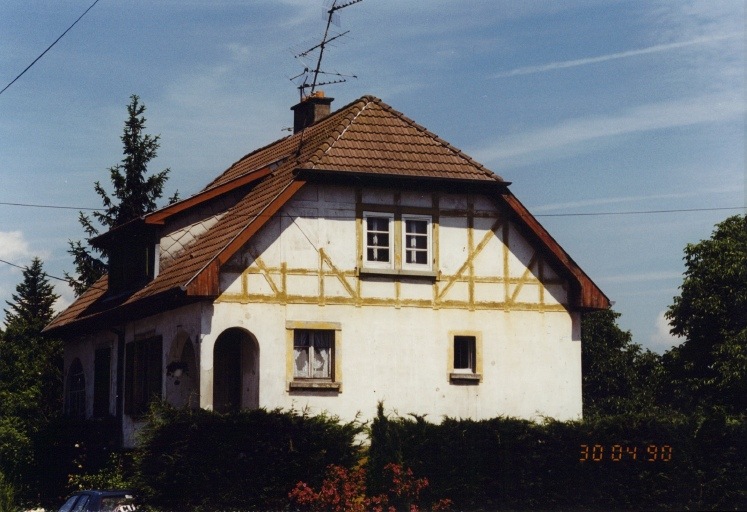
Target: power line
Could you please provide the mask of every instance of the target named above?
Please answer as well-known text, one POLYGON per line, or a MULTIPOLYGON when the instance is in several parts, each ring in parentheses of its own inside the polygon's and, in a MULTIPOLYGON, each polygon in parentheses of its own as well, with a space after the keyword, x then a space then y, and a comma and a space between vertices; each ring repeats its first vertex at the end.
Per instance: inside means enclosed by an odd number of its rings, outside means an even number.
POLYGON ((0 202, 0 205, 9 206, 31 207, 38 208, 61 209, 85 210, 96 211, 103 211, 102 208, 73 207, 69 206, 46 205, 40 204, 18 203, 5 202, 0 202))
POLYGON ((0 95, 4 92, 24 74, 39 60, 63 37, 100 1, 99 0, 95 0, 91 6, 83 12, 71 26, 66 30, 30 64, 17 76, 7 85, 0 91, 0 95))
MULTIPOLYGON (((3 263, 8 265, 25 271, 29 270, 28 267, 19 265, 2 259, 0 259, 0 263, 3 263)), ((43 272, 43 275, 50 278, 65 282, 67 283, 69 281, 66 279, 58 277, 48 274, 45 272, 43 272)))
POLYGON ((747 207, 717 207, 715 208, 703 208, 681 209, 657 210, 626 211, 614 212, 600 212, 578 213, 539 214, 534 214, 535 217, 556 217, 579 216, 601 216, 624 215, 649 214, 671 213, 690 212, 712 211, 729 210, 738 210, 747 209, 747 207))

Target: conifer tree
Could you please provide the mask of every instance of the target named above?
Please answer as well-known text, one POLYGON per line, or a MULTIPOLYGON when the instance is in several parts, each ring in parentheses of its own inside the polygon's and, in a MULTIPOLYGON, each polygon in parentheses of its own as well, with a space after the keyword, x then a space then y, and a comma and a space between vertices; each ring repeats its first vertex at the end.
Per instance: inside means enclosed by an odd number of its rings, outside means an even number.
POLYGON ((46 425, 53 418, 62 413, 62 345, 59 340, 45 339, 40 332, 54 315, 53 306, 58 297, 44 272, 41 260, 35 257, 30 266, 24 270, 22 282, 18 284, 5 312, 6 329, 0 338, 0 471, 7 475, 20 473, 29 463, 32 456, 31 445, 33 435, 46 425))
POLYGON ((23 271, 23 281, 16 286, 16 294, 12 294, 12 302, 6 301, 10 309, 5 309, 6 336, 22 335, 26 336, 38 336, 43 328, 51 319, 54 313, 53 306, 59 296, 54 293, 54 289, 43 270, 42 261, 37 257, 32 260, 31 265, 23 271))
MULTIPOLYGON (((121 163, 109 168, 110 179, 114 190, 110 195, 98 180, 94 184, 94 189, 101 198, 103 205, 102 211, 97 211, 92 214, 101 227, 96 226, 90 217, 80 212, 79 221, 89 240, 100 233, 100 228, 111 229, 157 209, 157 200, 162 197, 164 185, 170 172, 168 168, 156 174, 148 175, 147 167, 150 161, 157 157, 160 135, 153 136, 145 133, 146 120, 143 115, 146 109, 137 95, 132 95, 127 109, 128 113, 122 138, 124 156, 121 163)), ((70 239, 68 253, 73 256, 77 277, 64 273, 77 296, 82 293, 105 273, 107 254, 101 249, 70 239)), ((170 200, 171 204, 178 200, 178 192, 170 200)))

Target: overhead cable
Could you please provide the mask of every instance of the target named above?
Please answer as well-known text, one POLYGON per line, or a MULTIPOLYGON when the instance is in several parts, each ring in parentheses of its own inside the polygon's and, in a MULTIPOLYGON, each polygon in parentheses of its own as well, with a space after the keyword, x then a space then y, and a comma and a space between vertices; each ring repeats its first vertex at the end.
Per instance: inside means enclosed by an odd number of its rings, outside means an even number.
POLYGON ((8 84, 0 91, 0 95, 4 92, 24 74, 39 60, 63 37, 100 1, 99 0, 95 0, 88 8, 76 20, 70 27, 66 30, 51 44, 30 64, 18 75, 8 84))

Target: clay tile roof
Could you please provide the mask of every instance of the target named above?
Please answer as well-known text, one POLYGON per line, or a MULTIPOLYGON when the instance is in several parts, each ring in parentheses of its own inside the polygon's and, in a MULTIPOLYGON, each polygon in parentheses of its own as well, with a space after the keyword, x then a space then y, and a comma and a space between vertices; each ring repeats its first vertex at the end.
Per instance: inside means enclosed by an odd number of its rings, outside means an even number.
MULTIPOLYGON (((246 195, 232 207, 209 229, 197 238, 154 279, 123 302, 112 301, 112 308, 127 307, 169 291, 180 290, 185 294, 211 296, 195 284, 206 276, 216 280, 217 268, 230 257, 228 253, 257 230, 303 183, 297 176, 297 170, 363 174, 396 177, 505 183, 500 177, 404 115, 373 96, 364 96, 303 130, 249 153, 233 164, 205 187, 202 192, 231 189, 232 183, 243 183, 247 188, 246 195), (241 178, 269 166, 271 170, 248 186, 241 178)), ((107 278, 103 277, 46 327, 47 331, 55 330, 106 312, 107 278)), ((158 219, 168 218, 168 211, 158 219)))

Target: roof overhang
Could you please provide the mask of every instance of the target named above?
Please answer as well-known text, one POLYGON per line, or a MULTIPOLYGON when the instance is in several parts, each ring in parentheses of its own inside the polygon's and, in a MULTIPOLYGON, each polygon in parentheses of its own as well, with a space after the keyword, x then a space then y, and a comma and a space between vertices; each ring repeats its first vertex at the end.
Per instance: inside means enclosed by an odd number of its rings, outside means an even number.
POLYGON ((341 170, 299 168, 294 171, 297 178, 307 181, 324 182, 332 181, 342 184, 359 184, 363 182, 372 185, 388 186, 395 183, 422 187, 425 182, 436 186, 442 186, 448 188, 456 187, 461 190, 479 190, 484 192, 486 188, 494 190, 506 190, 512 183, 498 179, 493 180, 487 179, 482 180, 474 179, 466 179, 411 175, 393 174, 388 174, 377 172, 357 172, 341 170))
POLYGON ((93 312, 84 312, 73 321, 59 326, 54 326, 44 329, 44 334, 50 336, 57 336, 72 337, 98 330, 105 330, 137 318, 163 312, 197 302, 208 297, 190 297, 179 288, 174 288, 159 294, 142 298, 132 303, 116 301, 107 309, 98 300, 93 312))
POLYGON ((168 218, 237 189, 241 187, 257 181, 272 173, 277 166, 277 162, 272 164, 247 173, 230 181, 205 190, 191 197, 160 209, 145 216, 143 221, 147 224, 164 224, 168 218))

